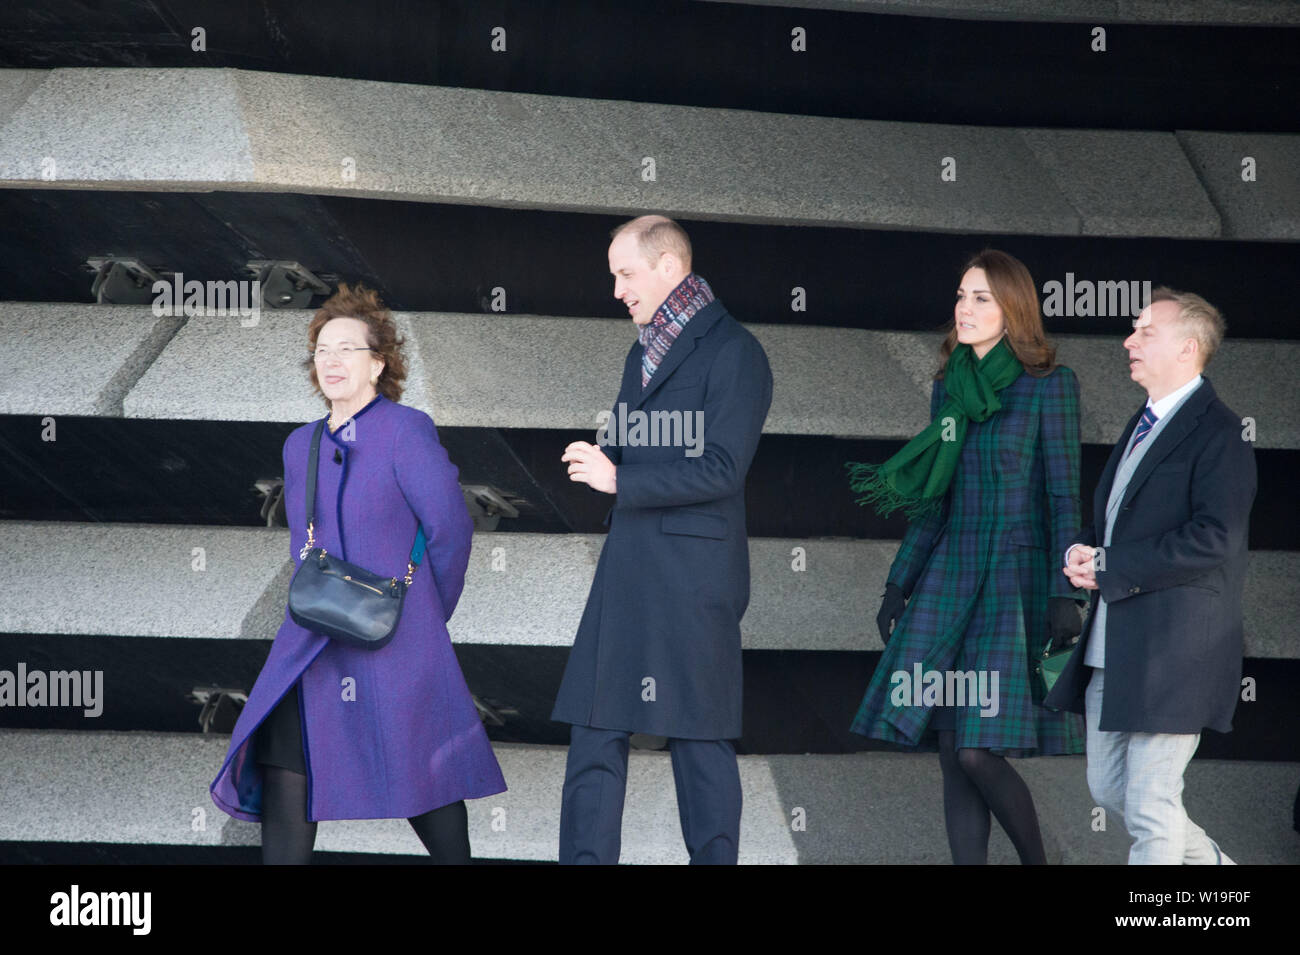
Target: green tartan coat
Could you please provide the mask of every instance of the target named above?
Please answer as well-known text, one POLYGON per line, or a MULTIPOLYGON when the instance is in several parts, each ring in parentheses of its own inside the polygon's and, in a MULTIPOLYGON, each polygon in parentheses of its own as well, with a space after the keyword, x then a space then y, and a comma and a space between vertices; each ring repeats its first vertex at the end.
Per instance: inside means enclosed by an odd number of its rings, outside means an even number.
MULTIPOLYGON (((852 732, 909 747, 934 749, 934 734, 923 739, 934 714, 933 699, 903 691, 906 686, 895 674, 940 673, 974 671, 990 690, 997 675, 997 707, 953 706, 957 748, 985 748, 1010 757, 1084 752, 1083 718, 1042 708, 1043 688, 1034 668, 1049 640, 1046 609, 1049 595, 1086 600, 1062 573, 1063 553, 1080 528, 1079 471, 1080 443, 1077 376, 1067 367, 1060 366, 1041 379, 1024 372, 1000 393, 1002 408, 983 422, 969 422, 958 466, 940 511, 910 524, 887 577, 909 598, 869 684, 851 728, 852 732)), ((930 418, 936 416, 946 394, 942 379, 934 381, 930 418)))

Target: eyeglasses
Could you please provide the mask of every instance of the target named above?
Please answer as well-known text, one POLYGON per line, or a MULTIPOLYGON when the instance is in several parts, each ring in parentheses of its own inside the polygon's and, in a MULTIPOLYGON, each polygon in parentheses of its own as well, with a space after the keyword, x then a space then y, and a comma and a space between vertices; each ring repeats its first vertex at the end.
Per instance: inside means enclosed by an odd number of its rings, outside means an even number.
POLYGON ((374 350, 368 347, 359 347, 348 345, 342 345, 336 349, 332 349, 322 346, 315 349, 311 354, 313 358, 316 362, 321 362, 327 360, 330 355, 337 355, 342 361, 347 361, 357 352, 374 350))

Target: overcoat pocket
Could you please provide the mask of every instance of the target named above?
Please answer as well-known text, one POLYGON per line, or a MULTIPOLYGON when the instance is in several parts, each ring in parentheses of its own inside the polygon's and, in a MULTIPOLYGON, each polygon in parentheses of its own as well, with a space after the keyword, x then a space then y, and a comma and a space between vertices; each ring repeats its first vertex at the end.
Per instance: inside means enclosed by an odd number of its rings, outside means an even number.
POLYGON ((727 538, 728 522, 726 516, 688 511, 674 511, 663 514, 661 521, 661 530, 667 534, 694 536, 723 540, 727 538))

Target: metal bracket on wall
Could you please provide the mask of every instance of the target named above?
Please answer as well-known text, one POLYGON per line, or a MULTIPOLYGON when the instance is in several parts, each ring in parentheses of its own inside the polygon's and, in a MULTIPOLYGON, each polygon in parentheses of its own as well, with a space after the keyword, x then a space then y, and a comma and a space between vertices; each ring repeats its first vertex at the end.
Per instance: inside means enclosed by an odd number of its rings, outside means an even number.
POLYGON ((478 712, 482 723, 489 726, 497 727, 506 726, 506 716, 518 716, 519 712, 516 708, 505 705, 495 700, 485 700, 471 693, 472 700, 478 712))
POLYGON ((308 307, 313 296, 319 295, 328 296, 331 291, 329 284, 296 261, 280 260, 250 260, 244 270, 258 279, 261 291, 261 306, 269 308, 292 308, 303 309, 308 307))
POLYGON ((463 485, 462 490, 467 507, 473 520, 475 530, 490 531, 495 530, 501 517, 515 518, 519 517, 519 511, 506 497, 504 493, 491 486, 485 485, 463 485))
POLYGON ((254 489, 263 499, 259 516, 265 521, 267 527, 288 527, 284 499, 285 490, 283 477, 258 479, 254 483, 254 489))
POLYGON ((214 687, 195 687, 189 696, 190 702, 202 704, 202 708, 198 717, 202 733, 216 732, 227 733, 233 729, 234 723, 247 700, 247 692, 241 689, 214 687))
POLYGON ((159 274, 134 257, 99 256, 87 258, 86 266, 96 274, 91 290, 97 304, 146 305, 153 303, 155 295, 152 284, 157 281, 163 281, 159 274))

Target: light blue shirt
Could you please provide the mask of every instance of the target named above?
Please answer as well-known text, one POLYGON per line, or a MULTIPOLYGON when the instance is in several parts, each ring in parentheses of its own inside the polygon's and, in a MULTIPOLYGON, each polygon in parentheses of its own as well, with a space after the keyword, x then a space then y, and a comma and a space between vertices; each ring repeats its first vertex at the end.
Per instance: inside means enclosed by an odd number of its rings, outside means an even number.
MULTIPOLYGON (((1137 431, 1135 426, 1113 480, 1106 508, 1103 547, 1110 545, 1115 518, 1131 478, 1145 454, 1153 445, 1159 434, 1204 379, 1198 374, 1178 389, 1154 402, 1149 397, 1146 405, 1156 417, 1156 421, 1141 443, 1134 448, 1137 431)), ((1093 623, 1084 663, 1095 668, 1104 668, 1107 609, 1106 601, 1098 594, 1093 623)), ((1073 546, 1064 555, 1067 562, 1071 551, 1073 546)))

